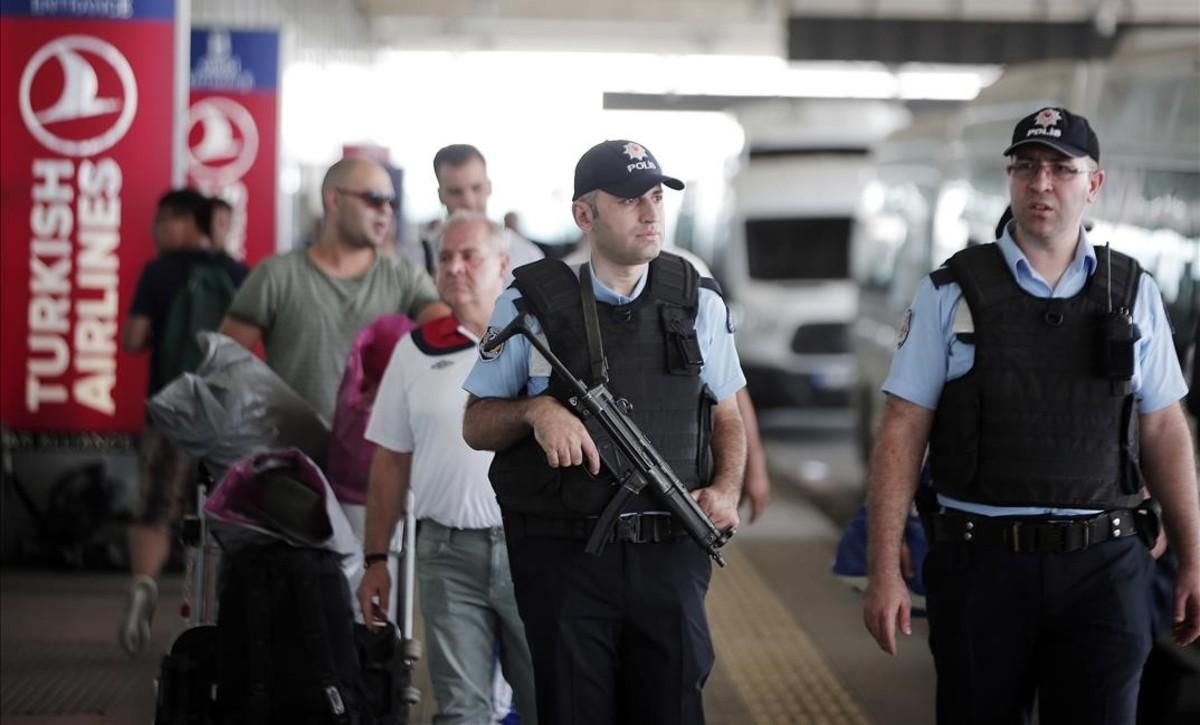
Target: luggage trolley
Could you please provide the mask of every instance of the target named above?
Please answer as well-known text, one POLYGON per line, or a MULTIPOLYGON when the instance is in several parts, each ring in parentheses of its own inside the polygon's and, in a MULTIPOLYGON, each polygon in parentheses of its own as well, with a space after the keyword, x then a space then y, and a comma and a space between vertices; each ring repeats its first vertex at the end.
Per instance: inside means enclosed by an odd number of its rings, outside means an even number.
POLYGON ((184 627, 162 659, 159 676, 155 681, 155 725, 216 725, 219 721, 215 706, 218 668, 217 583, 220 559, 220 548, 208 525, 204 512, 204 506, 215 479, 201 465, 197 489, 195 511, 184 516, 181 522, 180 538, 185 550, 185 569, 182 598, 179 611, 184 627))
POLYGON ((395 693, 399 695, 398 716, 394 725, 410 725, 412 707, 419 702, 421 693, 414 683, 414 674, 416 663, 423 654, 422 644, 414 635, 415 569, 415 544, 416 526, 414 514, 415 506, 413 491, 410 487, 407 493, 402 535, 400 577, 395 586, 399 587, 397 602, 397 611, 393 615, 398 627, 398 655, 395 659, 395 693))

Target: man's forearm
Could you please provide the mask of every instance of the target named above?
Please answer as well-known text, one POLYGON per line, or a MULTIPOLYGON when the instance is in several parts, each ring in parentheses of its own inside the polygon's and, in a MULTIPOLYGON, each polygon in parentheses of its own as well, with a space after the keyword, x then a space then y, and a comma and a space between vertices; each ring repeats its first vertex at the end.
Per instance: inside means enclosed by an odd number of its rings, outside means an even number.
POLYGON ((765 452, 758 426, 756 412, 747 390, 744 386, 737 393, 737 402, 743 425, 746 444, 746 464, 745 475, 746 479, 750 479, 752 475, 766 477, 766 463, 765 452))
POLYGON ((463 419, 463 438, 472 449, 498 451, 507 449, 532 433, 532 428, 528 421, 530 408, 540 399, 535 397, 515 400, 492 398, 477 398, 472 395, 468 400, 463 419))
POLYGON ((871 458, 867 502, 869 528, 868 535, 868 577, 900 576, 900 548, 907 515, 918 485, 920 468, 934 413, 903 400, 888 396, 871 458))
POLYGON ((714 465, 711 487, 740 492, 745 472, 747 449, 746 434, 735 396, 731 396, 714 407, 713 414, 712 449, 714 465))
POLYGON ((377 446, 370 466, 364 538, 364 550, 369 553, 387 552, 397 523, 403 513, 408 490, 411 468, 412 454, 394 452, 382 446, 377 446))
POLYGON ((1200 504, 1198 500, 1194 453, 1190 434, 1180 405, 1176 404, 1142 417, 1140 421, 1141 465, 1150 493, 1162 506, 1168 540, 1180 559, 1181 565, 1200 566, 1200 504))

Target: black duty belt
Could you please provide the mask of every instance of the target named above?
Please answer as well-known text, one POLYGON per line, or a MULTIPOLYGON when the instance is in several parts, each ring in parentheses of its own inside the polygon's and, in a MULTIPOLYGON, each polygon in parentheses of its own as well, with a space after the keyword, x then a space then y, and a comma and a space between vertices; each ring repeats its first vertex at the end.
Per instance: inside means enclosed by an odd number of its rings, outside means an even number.
POLYGON ((968 542, 979 545, 997 546, 1016 553, 1064 553, 1081 550, 1101 542, 1137 535, 1139 523, 1137 512, 1127 509, 1108 511, 1091 517, 989 517, 946 509, 929 517, 932 528, 932 539, 937 542, 968 542))
MULTIPOLYGON (((587 540, 591 535, 597 521, 597 517, 579 518, 553 518, 521 514, 506 514, 504 518, 506 535, 511 538, 531 537, 536 538, 561 538, 587 540)), ((607 542, 656 543, 688 535, 682 524, 670 513, 632 513, 619 516, 608 538, 607 542)))

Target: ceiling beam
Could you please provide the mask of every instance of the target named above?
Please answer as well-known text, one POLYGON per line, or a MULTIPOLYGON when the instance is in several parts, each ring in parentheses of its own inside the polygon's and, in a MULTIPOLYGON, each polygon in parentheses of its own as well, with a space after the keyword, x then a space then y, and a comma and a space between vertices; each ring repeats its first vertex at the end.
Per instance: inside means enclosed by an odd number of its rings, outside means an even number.
POLYGON ((955 20, 875 17, 863 18, 819 16, 791 16, 787 22, 787 56, 789 60, 862 61, 976 64, 1006 64, 1055 58, 1085 59, 1106 57, 1112 54, 1122 34, 1130 30, 1149 28, 1179 29, 1180 23, 1126 23, 1117 26, 1111 34, 1102 33, 1093 21, 1048 22, 996 20, 955 20))

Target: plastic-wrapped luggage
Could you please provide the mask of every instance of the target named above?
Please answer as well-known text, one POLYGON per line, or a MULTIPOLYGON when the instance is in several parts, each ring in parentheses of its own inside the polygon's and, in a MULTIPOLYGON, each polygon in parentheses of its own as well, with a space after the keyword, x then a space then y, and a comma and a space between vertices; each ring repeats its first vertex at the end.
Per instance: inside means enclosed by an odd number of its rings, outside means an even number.
POLYGON ((320 466, 325 464, 329 435, 328 428, 312 408, 264 363, 236 341, 219 333, 203 332, 199 335, 204 356, 195 374, 186 373, 174 379, 147 402, 148 413, 156 427, 187 453, 203 461, 218 480, 237 462, 256 452, 288 447, 298 449, 320 466))

